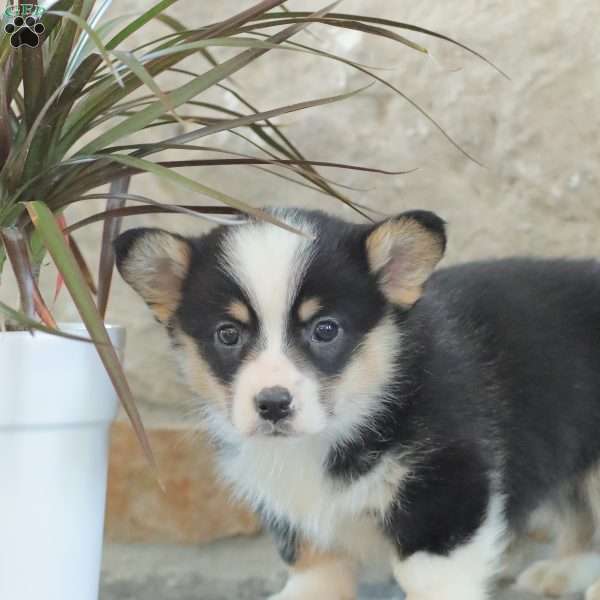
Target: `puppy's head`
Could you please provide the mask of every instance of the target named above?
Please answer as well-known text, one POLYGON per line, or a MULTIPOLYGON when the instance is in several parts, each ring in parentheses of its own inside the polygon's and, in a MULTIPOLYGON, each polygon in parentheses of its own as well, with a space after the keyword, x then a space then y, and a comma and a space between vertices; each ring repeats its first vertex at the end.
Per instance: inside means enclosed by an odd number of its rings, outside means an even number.
POLYGON ((431 213, 420 211, 408 212, 374 225, 352 225, 319 212, 274 210, 275 217, 308 234, 304 237, 263 222, 217 228, 201 238, 186 239, 158 229, 133 229, 122 234, 115 242, 117 265, 122 277, 138 292, 171 334, 189 384, 205 406, 209 420, 236 435, 302 435, 346 429, 370 414, 394 373, 401 334, 395 318, 396 308, 407 311, 419 300, 424 283, 444 253, 445 239, 443 221, 431 213))

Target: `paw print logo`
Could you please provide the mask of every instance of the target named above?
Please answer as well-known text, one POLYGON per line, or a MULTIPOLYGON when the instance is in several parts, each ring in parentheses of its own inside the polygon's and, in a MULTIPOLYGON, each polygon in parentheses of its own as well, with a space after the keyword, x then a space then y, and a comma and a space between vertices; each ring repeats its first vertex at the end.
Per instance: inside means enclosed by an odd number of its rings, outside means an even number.
POLYGON ((20 16, 16 16, 13 20, 5 25, 4 30, 6 33, 11 34, 10 41, 11 45, 15 48, 26 46, 33 48, 39 46, 40 35, 44 32, 45 28, 43 24, 39 22, 32 16, 27 16, 25 19, 20 16))

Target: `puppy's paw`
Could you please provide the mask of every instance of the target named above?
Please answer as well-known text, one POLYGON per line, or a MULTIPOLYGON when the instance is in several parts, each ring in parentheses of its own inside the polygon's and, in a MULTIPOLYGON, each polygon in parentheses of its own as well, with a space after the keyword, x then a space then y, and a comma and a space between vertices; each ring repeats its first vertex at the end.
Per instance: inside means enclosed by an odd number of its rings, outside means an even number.
POLYGON ((320 580, 318 577, 304 576, 292 576, 282 591, 269 597, 267 600, 356 600, 356 594, 354 586, 340 581, 329 581, 326 579, 320 580))
POLYGON ((600 600, 600 579, 598 579, 592 586, 588 588, 585 596, 585 600, 600 600))
MULTIPOLYGON (((556 597, 566 594, 580 593, 594 583, 600 572, 600 555, 594 554, 583 554, 563 559, 538 561, 526 569, 517 579, 516 588, 543 596, 556 597)), ((600 600, 600 596, 596 599, 600 600)))
POLYGON ((536 562, 530 566, 517 578, 516 585, 518 589, 540 595, 549 596, 559 596, 567 592, 569 585, 569 574, 564 572, 560 567, 559 561, 544 560, 536 562))

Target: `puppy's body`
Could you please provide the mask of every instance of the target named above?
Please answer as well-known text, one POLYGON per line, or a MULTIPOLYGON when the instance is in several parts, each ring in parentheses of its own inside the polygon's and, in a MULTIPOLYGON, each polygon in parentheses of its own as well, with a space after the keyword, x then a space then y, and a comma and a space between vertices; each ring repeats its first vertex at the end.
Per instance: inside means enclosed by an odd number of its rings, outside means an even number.
POLYGON ((397 578, 412 600, 483 600, 510 535, 523 529, 530 514, 543 503, 554 503, 566 516, 594 514, 592 492, 600 457, 600 267, 594 262, 514 260, 472 264, 431 273, 446 245, 442 222, 430 213, 412 212, 375 226, 350 225, 318 213, 279 210, 274 214, 315 239, 308 239, 268 224, 254 223, 234 229, 219 228, 203 238, 187 241, 156 230, 134 230, 123 235, 117 245, 118 268, 168 326, 190 384, 203 400, 205 423, 218 445, 221 471, 238 495, 251 502, 274 533, 284 559, 292 565, 292 577, 280 599, 353 598, 353 562, 389 556, 397 578))

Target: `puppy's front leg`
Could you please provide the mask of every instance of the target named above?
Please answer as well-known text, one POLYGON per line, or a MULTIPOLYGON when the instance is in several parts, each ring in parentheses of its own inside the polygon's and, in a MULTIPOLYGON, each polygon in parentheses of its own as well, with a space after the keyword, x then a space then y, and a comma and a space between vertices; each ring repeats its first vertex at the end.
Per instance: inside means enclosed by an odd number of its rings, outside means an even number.
POLYGON ((488 591, 494 572, 488 557, 494 554, 493 548, 487 547, 481 539, 456 549, 447 556, 418 552, 403 560, 394 557, 393 562, 394 575, 399 585, 405 592, 408 600, 485 600, 489 597, 488 591))
POLYGON ((354 563, 347 557, 331 552, 323 552, 300 538, 287 524, 270 522, 268 526, 276 541, 281 558, 289 565, 289 578, 284 588, 281 592, 270 597, 269 600, 356 600, 356 576, 354 563))
POLYGON ((442 469, 431 468, 428 473, 424 471, 406 485, 399 496, 398 504, 389 512, 383 528, 394 543, 395 551, 392 561, 393 572, 398 583, 407 595, 407 600, 485 600, 489 598, 488 590, 497 571, 500 556, 504 548, 504 519, 502 497, 491 494, 486 476, 481 477, 476 473, 468 473, 472 463, 471 458, 462 464, 444 464, 442 469))

